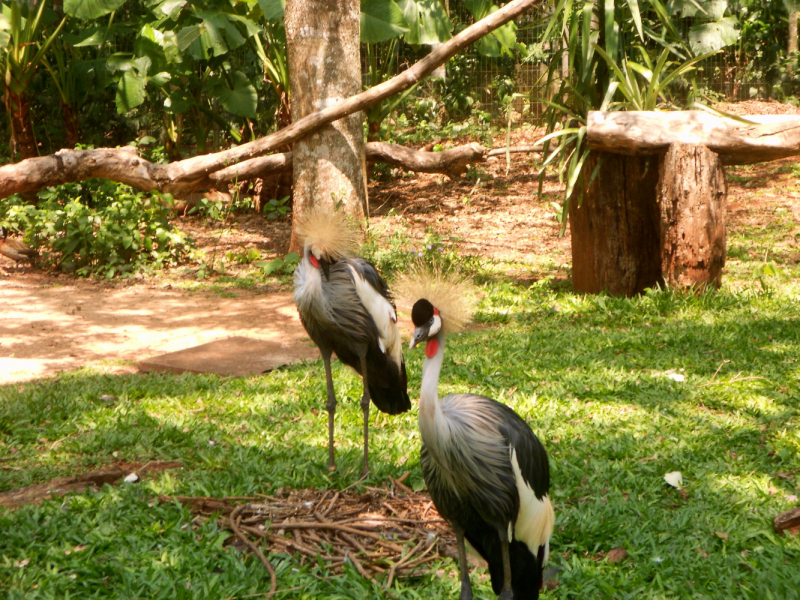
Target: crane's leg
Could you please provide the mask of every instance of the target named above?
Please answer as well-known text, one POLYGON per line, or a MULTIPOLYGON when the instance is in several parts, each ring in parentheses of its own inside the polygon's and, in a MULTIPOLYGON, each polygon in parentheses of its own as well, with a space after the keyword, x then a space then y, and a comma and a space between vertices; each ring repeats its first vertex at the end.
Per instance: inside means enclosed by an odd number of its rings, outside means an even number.
POLYGON ((508 534, 507 530, 498 530, 500 539, 502 552, 503 569, 504 577, 502 590, 498 597, 498 600, 513 600, 513 592, 511 583, 512 579, 510 559, 510 554, 508 534))
POLYGON ((363 393, 361 403, 364 419, 364 458, 362 476, 366 475, 369 471, 368 460, 369 423, 370 398, 368 384, 367 370, 366 355, 361 356, 361 361, 363 385, 363 393))
POLYGON ((472 600, 473 596, 469 575, 469 567, 466 550, 464 534, 463 530, 453 527, 456 536, 459 564, 461 586, 461 590, 459 600, 472 600))
POLYGON ((331 358, 332 352, 329 350, 324 351, 320 348, 324 365, 326 378, 327 390, 327 399, 326 408, 328 412, 329 453, 329 459, 328 470, 332 471, 336 470, 334 451, 334 418, 337 402, 335 397, 331 366, 331 358))

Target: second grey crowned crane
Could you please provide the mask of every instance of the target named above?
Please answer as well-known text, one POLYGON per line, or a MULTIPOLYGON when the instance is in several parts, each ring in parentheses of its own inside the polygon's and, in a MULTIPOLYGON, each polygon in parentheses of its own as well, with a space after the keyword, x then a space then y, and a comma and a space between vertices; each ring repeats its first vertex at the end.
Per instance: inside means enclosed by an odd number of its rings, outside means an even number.
POLYGON ((425 343, 425 356, 420 393, 419 422, 422 445, 420 462, 425 482, 437 510, 452 526, 457 539, 461 584, 460 600, 472 600, 466 552, 465 538, 488 563, 494 592, 503 600, 534 600, 538 598, 554 523, 554 513, 549 497, 549 466, 546 451, 525 421, 510 408, 490 398, 473 394, 451 394, 439 399, 438 386, 445 344, 445 333, 459 329, 468 318, 470 310, 465 301, 468 286, 456 280, 447 280, 436 274, 410 274, 399 282, 399 295, 407 306, 414 302, 411 314, 415 329, 411 346, 425 343))
POLYGON ((298 233, 304 244, 302 259, 294 274, 294 300, 304 327, 321 352, 326 375, 329 436, 329 469, 335 469, 333 432, 336 403, 330 361, 333 352, 344 363, 356 370, 363 378, 363 394, 361 403, 364 419, 364 473, 368 472, 369 408, 371 400, 380 411, 393 415, 407 411, 412 407, 407 391, 407 379, 394 303, 388 287, 372 264, 355 255, 358 239, 356 230, 342 213, 315 207, 303 217, 298 225, 298 233))

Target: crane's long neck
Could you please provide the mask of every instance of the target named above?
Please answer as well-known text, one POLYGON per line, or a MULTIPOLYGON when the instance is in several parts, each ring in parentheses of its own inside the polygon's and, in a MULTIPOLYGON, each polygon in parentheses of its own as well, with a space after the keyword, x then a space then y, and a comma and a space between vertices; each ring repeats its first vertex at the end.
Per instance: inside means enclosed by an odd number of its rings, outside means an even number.
POLYGON ((443 356, 445 344, 445 336, 443 331, 440 331, 435 338, 438 343, 438 350, 432 358, 426 358, 423 367, 422 379, 420 393, 420 402, 419 417, 421 425, 426 422, 431 423, 435 420, 435 416, 440 411, 438 399, 438 386, 440 374, 443 362, 443 356))

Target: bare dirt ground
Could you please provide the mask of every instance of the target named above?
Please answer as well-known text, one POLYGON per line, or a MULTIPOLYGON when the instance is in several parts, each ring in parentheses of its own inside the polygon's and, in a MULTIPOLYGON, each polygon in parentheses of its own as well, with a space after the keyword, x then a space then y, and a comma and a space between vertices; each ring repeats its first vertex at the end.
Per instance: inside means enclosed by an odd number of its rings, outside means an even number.
MULTIPOLYGON (((219 277, 197 284, 195 273, 183 267, 151 278, 128 281, 85 280, 33 270, 15 273, 11 262, 0 256, 0 385, 44 377, 88 365, 110 372, 134 372, 138 360, 237 335, 276 341, 307 338, 294 308, 288 283, 271 279, 247 289, 216 284, 219 277)), ((402 228, 410 238, 423 239, 427 231, 458 238, 461 251, 506 263, 505 271, 514 278, 535 279, 548 275, 560 280, 569 277, 570 249, 569 231, 561 238, 552 203, 561 202, 561 187, 554 177, 546 179, 541 200, 537 195, 539 166, 532 155, 513 154, 508 175, 504 156, 477 167, 469 176, 452 182, 442 175, 408 174, 370 185, 371 228, 383 239, 402 228)), ((790 209, 796 221, 800 221, 800 195, 796 191, 791 159, 750 167, 746 177, 729 177, 729 236, 742 228, 765 227, 775 219, 775 211, 790 209)), ((286 254, 291 224, 287 218, 270 221, 251 213, 231 217, 226 223, 211 223, 195 217, 181 217, 177 226, 194 237, 208 260, 256 247, 265 259, 286 254)), ((748 103, 745 108, 728 105, 722 108, 741 114, 767 114, 798 109, 772 103, 748 103)), ((531 144, 541 134, 531 128, 514 131, 511 145, 531 144)), ((799 258, 796 235, 786 237, 787 251, 799 258)), ((253 266, 228 264, 228 275, 246 273, 253 266)), ((497 138, 495 146, 503 146, 505 139, 497 138)))

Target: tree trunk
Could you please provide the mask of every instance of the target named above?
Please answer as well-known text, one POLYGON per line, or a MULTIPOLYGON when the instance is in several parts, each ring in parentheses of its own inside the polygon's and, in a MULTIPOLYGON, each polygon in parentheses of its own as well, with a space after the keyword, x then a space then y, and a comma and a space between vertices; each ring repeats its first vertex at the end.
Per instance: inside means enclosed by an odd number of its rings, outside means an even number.
POLYGON ((30 114, 30 104, 25 93, 17 94, 13 92, 7 87, 4 98, 6 111, 9 116, 11 128, 9 144, 12 159, 18 151, 22 160, 39 156, 30 114))
POLYGON ((704 287, 710 284, 719 287, 722 269, 725 263, 726 247, 726 233, 725 222, 727 185, 724 170, 717 154, 702 145, 688 144, 673 144, 659 163, 658 200, 661 216, 660 235, 662 273, 669 287, 704 287))
POLYGON ((80 125, 77 113, 66 103, 62 102, 61 104, 62 114, 62 120, 66 131, 67 143, 70 148, 74 148, 80 141, 80 125))
MULTIPOLYGON (((292 118, 294 122, 321 109, 358 94, 361 88, 360 35, 360 0, 287 0, 285 15, 288 63, 291 77, 292 118)), ((361 222, 368 213, 363 131, 363 113, 359 111, 323 127, 293 145, 294 183, 293 222, 295 226, 304 213, 317 203, 340 204, 347 214, 361 222)), ((290 250, 300 250, 300 243, 293 227, 290 250)))
POLYGON ((788 39, 788 52, 790 53, 798 51, 798 12, 790 12, 789 18, 788 39))
POLYGON ((571 226, 573 281, 574 290, 587 293, 608 292, 615 295, 632 296, 662 281, 658 231, 659 211, 656 199, 656 186, 658 179, 658 160, 654 157, 629 157, 607 153, 593 153, 587 159, 583 173, 592 173, 598 160, 602 160, 596 180, 584 192, 582 204, 578 207, 578 192, 574 193, 570 201, 569 214, 571 226))

